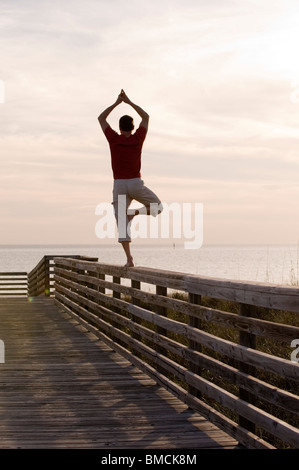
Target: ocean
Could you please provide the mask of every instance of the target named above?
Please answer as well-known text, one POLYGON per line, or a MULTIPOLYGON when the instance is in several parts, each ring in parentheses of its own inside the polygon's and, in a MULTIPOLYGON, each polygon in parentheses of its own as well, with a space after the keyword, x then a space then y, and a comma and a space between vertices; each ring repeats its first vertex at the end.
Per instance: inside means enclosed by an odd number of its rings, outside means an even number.
MULTIPOLYGON (((140 245, 132 243, 132 252, 136 266, 141 266, 187 273, 230 280, 249 281, 285 285, 299 286, 299 246, 295 245, 279 246, 267 245, 235 246, 203 246, 198 249, 186 249, 182 246, 171 245, 167 246, 140 245)), ((24 271, 30 272, 44 255, 81 255, 98 257, 100 262, 120 265, 124 265, 126 261, 122 248, 119 244, 109 245, 0 245, 0 272, 24 271)))

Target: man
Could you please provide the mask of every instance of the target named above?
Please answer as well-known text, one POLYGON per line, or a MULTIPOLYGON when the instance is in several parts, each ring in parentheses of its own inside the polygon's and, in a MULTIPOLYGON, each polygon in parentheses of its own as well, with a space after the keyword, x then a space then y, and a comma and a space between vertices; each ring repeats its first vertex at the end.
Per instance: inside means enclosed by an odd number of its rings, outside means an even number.
POLYGON ((113 201, 114 211, 118 227, 118 240, 122 245, 127 258, 126 267, 134 266, 133 259, 130 249, 130 224, 134 216, 138 214, 145 214, 155 216, 162 211, 162 205, 160 199, 149 189, 145 186, 140 174, 141 166, 141 157, 143 144, 147 134, 149 119, 149 115, 140 107, 132 102, 127 96, 123 89, 114 103, 99 115, 98 120, 105 135, 109 143, 111 155, 111 161, 114 179, 113 192, 113 201), (120 135, 111 128, 107 121, 109 114, 122 102, 128 104, 138 113, 141 118, 141 122, 139 127, 134 134, 134 122, 132 117, 126 115, 121 117, 119 121, 119 125, 120 135), (129 206, 133 199, 144 205, 138 210, 128 210, 129 206))

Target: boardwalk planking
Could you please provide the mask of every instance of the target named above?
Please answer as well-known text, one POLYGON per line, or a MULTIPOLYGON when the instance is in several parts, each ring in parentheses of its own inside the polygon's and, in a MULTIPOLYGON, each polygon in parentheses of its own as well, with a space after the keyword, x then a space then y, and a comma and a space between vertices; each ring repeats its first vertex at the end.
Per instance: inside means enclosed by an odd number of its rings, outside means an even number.
POLYGON ((0 337, 5 343, 5 364, 0 364, 0 448, 52 448, 142 449, 201 448, 205 449, 238 448, 237 442, 197 413, 194 412, 147 376, 87 331, 67 314, 56 307, 52 299, 36 298, 32 303, 25 299, 3 298, 0 302, 0 337))

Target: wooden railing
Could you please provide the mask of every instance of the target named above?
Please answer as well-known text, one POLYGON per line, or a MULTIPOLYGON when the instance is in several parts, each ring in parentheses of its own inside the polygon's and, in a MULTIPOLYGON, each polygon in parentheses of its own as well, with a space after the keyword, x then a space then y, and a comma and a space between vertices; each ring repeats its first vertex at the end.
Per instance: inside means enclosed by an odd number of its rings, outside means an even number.
POLYGON ((298 386, 299 364, 291 360, 291 342, 299 337, 299 288, 209 279, 186 274, 145 268, 128 268, 73 259, 56 258, 54 269, 55 303, 67 311, 109 345, 190 406, 249 448, 299 448, 298 416, 299 412, 298 386))
POLYGON ((27 296, 27 272, 0 272, 0 296, 10 297, 11 296, 27 296))
POLYGON ((45 255, 40 261, 28 274, 28 298, 35 297, 41 295, 49 296, 53 295, 53 288, 54 280, 53 282, 54 268, 54 258, 60 258, 58 257, 79 259, 83 260, 96 261, 99 259, 95 258, 77 255, 50 255, 52 256, 45 255))

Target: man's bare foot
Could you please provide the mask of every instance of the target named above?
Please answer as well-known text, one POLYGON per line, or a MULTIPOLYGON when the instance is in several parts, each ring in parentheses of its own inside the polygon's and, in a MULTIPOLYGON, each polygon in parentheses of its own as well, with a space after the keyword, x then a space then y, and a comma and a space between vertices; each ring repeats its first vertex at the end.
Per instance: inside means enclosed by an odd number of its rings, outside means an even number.
POLYGON ((127 262, 124 267, 134 267, 133 259, 132 255, 131 257, 129 257, 127 262))

